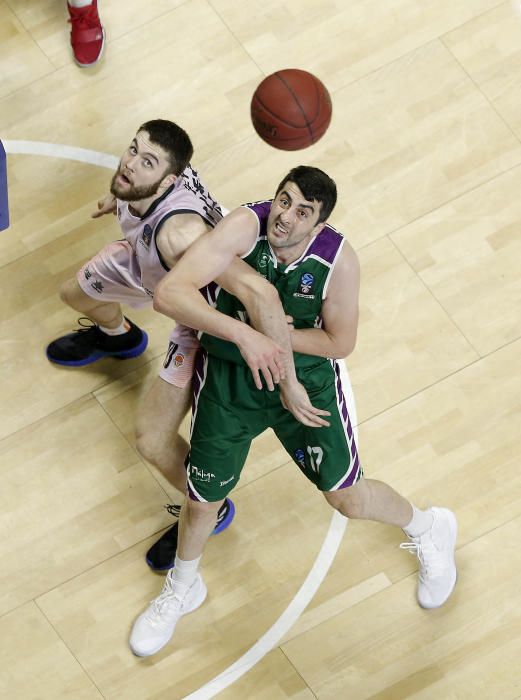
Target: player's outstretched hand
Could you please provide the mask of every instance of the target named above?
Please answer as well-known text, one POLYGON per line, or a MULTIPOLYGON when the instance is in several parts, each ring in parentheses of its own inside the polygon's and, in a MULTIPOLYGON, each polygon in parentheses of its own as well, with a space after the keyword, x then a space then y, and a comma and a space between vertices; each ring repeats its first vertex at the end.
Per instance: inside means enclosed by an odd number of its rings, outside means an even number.
POLYGON ((331 425, 321 416, 329 416, 331 413, 325 410, 316 408, 312 405, 304 386, 296 380, 282 383, 280 387, 281 402, 286 409, 291 412, 298 421, 309 427, 322 427, 331 425))
POLYGON ((242 356, 249 367, 253 375, 255 386, 259 389, 263 388, 262 377, 269 391, 273 391, 275 385, 285 378, 286 369, 286 351, 271 339, 261 333, 251 329, 252 332, 248 334, 238 346, 242 356))
POLYGON ((106 214, 116 214, 116 198, 113 194, 109 194, 99 199, 97 204, 98 210, 92 213, 91 216, 93 218, 98 218, 106 214))

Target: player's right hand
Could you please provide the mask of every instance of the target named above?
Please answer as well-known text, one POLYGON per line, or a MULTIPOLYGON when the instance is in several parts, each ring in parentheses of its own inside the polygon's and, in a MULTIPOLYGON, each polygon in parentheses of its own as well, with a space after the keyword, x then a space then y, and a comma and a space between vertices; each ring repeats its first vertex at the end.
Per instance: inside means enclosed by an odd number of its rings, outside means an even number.
POLYGON ((282 404, 286 410, 290 411, 297 420, 303 424, 310 427, 328 427, 330 424, 324 417, 331 415, 329 411, 317 408, 312 405, 306 390, 304 386, 295 379, 280 384, 280 396, 282 404))
POLYGON ((116 198, 113 194, 108 194, 98 200, 97 204, 98 210, 92 213, 91 216, 93 218, 98 218, 106 214, 116 214, 116 198))

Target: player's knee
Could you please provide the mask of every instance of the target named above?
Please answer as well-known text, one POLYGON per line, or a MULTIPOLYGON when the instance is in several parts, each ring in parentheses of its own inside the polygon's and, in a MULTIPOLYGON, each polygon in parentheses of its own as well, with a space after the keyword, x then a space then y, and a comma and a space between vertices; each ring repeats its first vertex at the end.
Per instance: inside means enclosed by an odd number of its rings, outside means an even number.
POLYGON ((222 500, 217 502, 203 502, 195 501, 190 498, 186 498, 186 505, 188 513, 188 516, 192 522, 197 521, 203 521, 209 518, 214 518, 223 502, 222 500))
POLYGON ((136 448, 141 456, 149 462, 160 468, 162 463, 160 446, 157 441, 151 433, 147 433, 138 426, 136 429, 136 448))
POLYGON ((59 294, 61 301, 70 306, 73 299, 73 285, 76 280, 68 280, 62 284, 59 290, 59 294))
POLYGON ((76 279, 72 278, 63 283, 59 291, 60 298, 65 304, 78 311, 86 313, 93 303, 89 296, 85 294, 79 285, 76 279))
POLYGON ((159 467, 162 460, 162 456, 163 450, 161 438, 151 427, 151 424, 140 416, 136 424, 135 431, 135 442, 136 448, 140 455, 149 462, 159 467))
POLYGON ((346 517, 353 519, 362 519, 366 518, 366 500, 363 492, 359 492, 353 487, 341 489, 323 494, 330 505, 346 517))
POLYGON ((341 505, 338 509, 342 514, 349 518, 354 519, 364 519, 366 516, 366 511, 363 503, 357 500, 349 500, 341 505))

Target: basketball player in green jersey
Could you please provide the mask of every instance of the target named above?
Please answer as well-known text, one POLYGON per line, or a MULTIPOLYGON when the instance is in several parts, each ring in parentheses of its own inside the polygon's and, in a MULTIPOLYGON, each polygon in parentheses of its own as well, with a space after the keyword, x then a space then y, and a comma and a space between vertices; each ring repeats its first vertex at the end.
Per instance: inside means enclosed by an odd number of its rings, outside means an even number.
MULTIPOLYGON (((167 643, 180 616, 197 608, 204 600, 207 591, 198 569, 204 545, 214 525, 216 510, 237 483, 252 439, 270 426, 301 471, 321 491, 329 504, 347 517, 373 520, 403 528, 410 541, 404 547, 418 554, 420 569, 417 593, 420 606, 435 609, 448 599, 456 583, 455 549, 457 525, 453 512, 436 506, 421 512, 384 482, 364 478, 347 409, 339 366, 335 359, 348 355, 355 343, 358 318, 359 269, 356 254, 341 234, 326 223, 336 201, 336 184, 317 168, 298 166, 283 179, 273 201, 261 202, 237 209, 191 246, 174 271, 163 279, 156 291, 155 307, 180 322, 201 329, 202 352, 196 364, 191 448, 187 465, 189 498, 181 513, 179 542, 174 568, 169 572, 162 593, 136 620, 129 640, 132 651, 139 656, 153 655, 167 643), (212 283, 238 255, 271 282, 293 324, 292 339, 295 360, 286 367, 286 375, 274 392, 256 390, 249 370, 232 343, 247 314, 239 300, 212 283), (322 415, 322 427, 306 426, 306 410, 288 412, 303 391, 322 415)), ((282 346, 287 344, 288 328, 280 328, 282 346)))

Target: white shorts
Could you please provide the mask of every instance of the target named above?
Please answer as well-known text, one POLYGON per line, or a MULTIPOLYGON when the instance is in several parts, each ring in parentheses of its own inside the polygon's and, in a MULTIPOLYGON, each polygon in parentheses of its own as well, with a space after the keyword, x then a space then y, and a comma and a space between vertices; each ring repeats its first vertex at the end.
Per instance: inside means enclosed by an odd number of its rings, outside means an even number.
MULTIPOLYGON (((136 257, 130 245, 126 240, 112 242, 106 246, 77 272, 77 281, 82 290, 90 297, 105 302, 115 302, 127 304, 134 308, 139 308, 152 303, 152 296, 141 286, 141 274, 136 257)), ((167 352, 159 375, 165 382, 184 389, 191 381, 194 369, 194 360, 200 345, 195 331, 178 323, 171 333, 167 352)))
POLYGON ((152 295, 145 290, 141 283, 141 271, 135 253, 127 240, 120 240, 109 244, 83 266, 77 273, 77 281, 82 290, 90 297, 105 302, 114 302, 125 303, 135 308, 143 307, 152 302, 152 295))

